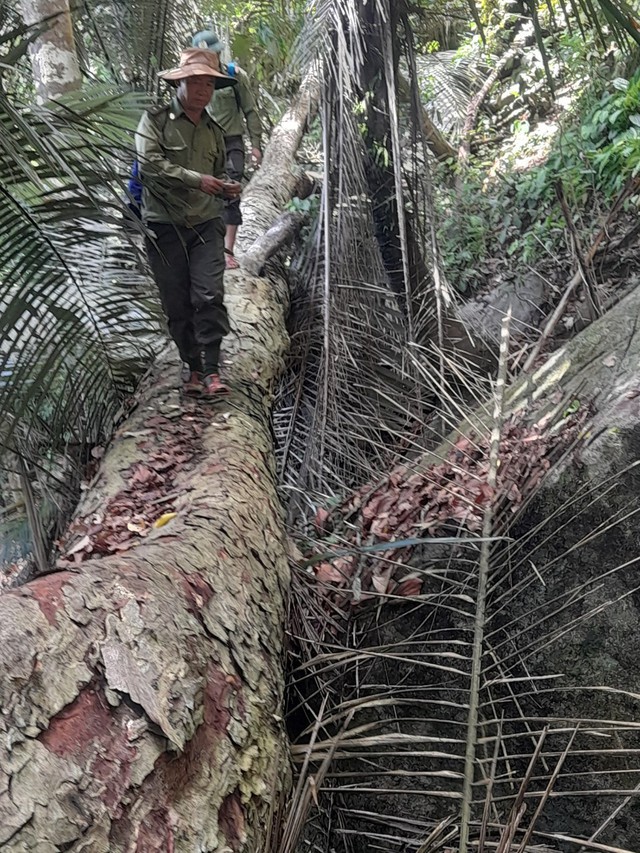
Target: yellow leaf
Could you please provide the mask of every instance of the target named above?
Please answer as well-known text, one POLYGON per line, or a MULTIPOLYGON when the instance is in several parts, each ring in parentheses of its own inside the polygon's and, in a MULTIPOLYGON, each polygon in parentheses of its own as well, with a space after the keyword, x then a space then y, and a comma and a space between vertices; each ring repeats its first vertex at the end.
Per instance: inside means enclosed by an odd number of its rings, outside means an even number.
POLYGON ((176 517, 177 513, 173 512, 169 512, 162 515, 152 523, 154 528, 161 528, 174 518, 176 517))

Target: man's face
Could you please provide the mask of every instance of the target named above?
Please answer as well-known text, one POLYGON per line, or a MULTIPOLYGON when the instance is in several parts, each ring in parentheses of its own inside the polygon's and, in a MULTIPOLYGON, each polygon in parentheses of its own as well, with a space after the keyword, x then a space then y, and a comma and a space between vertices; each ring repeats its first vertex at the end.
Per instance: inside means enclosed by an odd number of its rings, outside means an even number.
POLYGON ((185 109, 195 111, 202 110, 207 106, 213 95, 215 86, 215 78, 211 76, 201 75, 186 78, 181 81, 178 88, 178 97, 185 109))

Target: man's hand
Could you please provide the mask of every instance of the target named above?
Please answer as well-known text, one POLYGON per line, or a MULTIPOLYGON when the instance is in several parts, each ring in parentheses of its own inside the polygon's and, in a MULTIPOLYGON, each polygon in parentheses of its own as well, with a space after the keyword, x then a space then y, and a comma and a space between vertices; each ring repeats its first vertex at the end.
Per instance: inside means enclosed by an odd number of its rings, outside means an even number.
POLYGON ((225 192, 225 182, 222 180, 209 175, 201 175, 200 190, 208 194, 217 195, 223 195, 225 192))
POLYGON ((254 147, 251 151, 252 162, 255 166, 259 166, 262 161, 262 153, 260 149, 254 147))
POLYGON ((241 193, 242 188, 240 182, 230 181, 224 181, 223 184, 223 194, 224 198, 230 199, 234 199, 239 197, 241 193))

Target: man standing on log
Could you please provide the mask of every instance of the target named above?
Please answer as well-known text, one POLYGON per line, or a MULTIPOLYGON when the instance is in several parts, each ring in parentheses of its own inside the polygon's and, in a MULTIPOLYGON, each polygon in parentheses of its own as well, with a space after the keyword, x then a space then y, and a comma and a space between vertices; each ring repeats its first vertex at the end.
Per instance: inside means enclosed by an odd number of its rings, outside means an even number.
POLYGON ((232 87, 236 82, 220 71, 214 54, 207 50, 190 48, 182 52, 179 68, 163 72, 159 76, 176 87, 176 92, 169 105, 149 110, 143 114, 136 132, 136 147, 143 187, 142 218, 152 235, 145 239, 150 266, 160 293, 170 332, 189 371, 184 387, 185 393, 209 397, 228 390, 219 376, 219 358, 222 339, 230 329, 224 301, 224 199, 237 200, 241 190, 239 182, 228 180, 225 170, 226 156, 223 131, 206 110, 215 88, 232 87))
MULTIPOLYGON (((227 153, 227 172, 232 180, 241 181, 244 173, 245 159, 244 136, 246 127, 251 143, 251 154, 254 165, 260 165, 262 158, 262 141, 263 127, 249 83, 247 74, 235 65, 225 65, 221 63, 220 55, 224 46, 213 31, 204 31, 195 35, 192 40, 192 46, 211 50, 216 57, 220 71, 238 81, 237 86, 221 92, 217 89, 209 108, 213 117, 223 128, 227 153)), ((236 269, 239 265, 234 255, 234 250, 237 231, 242 222, 239 198, 226 201, 224 215, 226 225, 225 246, 225 260, 227 269, 236 269)))

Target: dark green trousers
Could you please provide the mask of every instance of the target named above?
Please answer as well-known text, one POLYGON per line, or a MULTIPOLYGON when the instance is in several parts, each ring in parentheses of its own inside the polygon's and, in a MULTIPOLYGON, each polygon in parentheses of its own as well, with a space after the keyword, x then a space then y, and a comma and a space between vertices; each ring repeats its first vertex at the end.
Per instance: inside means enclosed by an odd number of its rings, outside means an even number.
POLYGON ((193 227, 186 227, 165 223, 149 223, 148 228, 155 234, 155 241, 147 237, 146 245, 149 262, 167 318, 170 335, 176 344, 183 360, 194 369, 201 369, 201 360, 203 351, 210 367, 212 353, 216 362, 221 340, 229 332, 229 323, 224 301, 224 243, 225 225, 221 217, 193 227))

